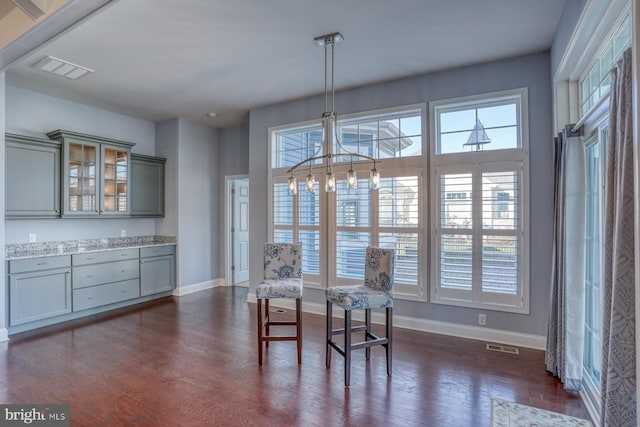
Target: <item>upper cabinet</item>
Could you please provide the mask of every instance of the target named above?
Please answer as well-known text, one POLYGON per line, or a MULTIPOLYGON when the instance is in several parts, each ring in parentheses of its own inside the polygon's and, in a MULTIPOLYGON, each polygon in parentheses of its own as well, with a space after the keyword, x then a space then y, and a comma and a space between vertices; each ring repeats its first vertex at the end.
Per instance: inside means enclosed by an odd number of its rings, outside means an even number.
POLYGON ((142 155, 133 153, 131 155, 131 216, 140 217, 164 217, 164 197, 165 165, 166 159, 158 157, 142 155))
POLYGON ((6 133, 5 138, 6 143, 5 172, 6 189, 5 206, 5 218, 55 218, 60 216, 60 142, 6 133))
POLYGON ((57 130, 46 134, 52 139, 62 143, 62 216, 94 216, 98 215, 129 216, 131 209, 131 196, 129 191, 131 182, 131 150, 133 143, 61 130, 57 130))

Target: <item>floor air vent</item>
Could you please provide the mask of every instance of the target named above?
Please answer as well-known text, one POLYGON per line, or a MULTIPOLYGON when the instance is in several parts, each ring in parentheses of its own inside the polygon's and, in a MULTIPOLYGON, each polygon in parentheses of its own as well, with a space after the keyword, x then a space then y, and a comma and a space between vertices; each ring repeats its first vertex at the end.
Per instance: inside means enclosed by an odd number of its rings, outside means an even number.
POLYGON ((487 343, 486 345, 486 349, 492 351, 502 352, 512 354, 519 354, 519 349, 515 347, 496 344, 487 343))
POLYGON ((286 313, 286 311, 285 309, 277 308, 273 308, 269 310, 270 312, 277 313, 286 313))

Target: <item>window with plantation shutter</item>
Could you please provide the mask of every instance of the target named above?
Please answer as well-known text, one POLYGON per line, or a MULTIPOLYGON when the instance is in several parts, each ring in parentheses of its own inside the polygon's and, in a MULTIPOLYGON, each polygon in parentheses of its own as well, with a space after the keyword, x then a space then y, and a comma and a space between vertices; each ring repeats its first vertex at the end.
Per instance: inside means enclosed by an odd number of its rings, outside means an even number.
POLYGON ((288 195, 287 190, 287 168, 308 157, 321 155, 327 148, 322 147, 319 123, 312 123, 279 127, 270 131, 271 154, 270 161, 270 197, 271 203, 270 238, 302 242, 305 286, 320 287, 363 283, 366 247, 371 245, 394 249, 396 253, 395 298, 424 299, 425 279, 425 241, 423 237, 423 208, 425 201, 423 185, 423 171, 425 167, 423 124, 426 114, 424 105, 376 111, 346 116, 338 119, 337 131, 344 149, 381 159, 375 165, 381 175, 380 189, 369 190, 369 172, 372 163, 352 158, 340 147, 334 147, 333 172, 336 176, 336 193, 325 193, 323 179, 327 165, 318 160, 299 168, 297 195, 288 195), (352 166, 359 178, 357 189, 347 189, 346 173, 352 166), (312 173, 316 179, 314 192, 306 191, 305 176, 312 173))
POLYGON ((430 110, 434 125, 430 158, 432 203, 431 301, 437 303, 524 313, 529 311, 528 262, 527 250, 528 222, 524 219, 528 211, 527 181, 528 177, 526 91, 522 89, 431 103, 430 110))

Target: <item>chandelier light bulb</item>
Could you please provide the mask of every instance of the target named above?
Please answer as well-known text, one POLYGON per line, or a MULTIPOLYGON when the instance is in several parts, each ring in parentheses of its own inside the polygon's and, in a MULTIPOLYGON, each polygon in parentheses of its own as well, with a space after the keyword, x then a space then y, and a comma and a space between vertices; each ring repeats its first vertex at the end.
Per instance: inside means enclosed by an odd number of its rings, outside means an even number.
POLYGON ((347 189, 354 190, 352 189, 357 189, 357 183, 358 185, 356 173, 352 168, 348 171, 347 176, 347 189))
POLYGON ((292 173, 288 179, 288 194, 291 195, 296 195, 297 193, 297 182, 296 178, 292 173))
POLYGON ((316 181, 314 175, 310 173, 309 173, 306 178, 306 191, 309 192, 315 192, 315 185, 316 181))
POLYGON ((325 178, 325 191, 328 192, 335 192, 336 190, 336 184, 335 175, 330 171, 328 171, 325 178))
POLYGON ((375 167, 370 171, 370 189, 373 190, 378 190, 380 186, 380 177, 379 173, 375 167))

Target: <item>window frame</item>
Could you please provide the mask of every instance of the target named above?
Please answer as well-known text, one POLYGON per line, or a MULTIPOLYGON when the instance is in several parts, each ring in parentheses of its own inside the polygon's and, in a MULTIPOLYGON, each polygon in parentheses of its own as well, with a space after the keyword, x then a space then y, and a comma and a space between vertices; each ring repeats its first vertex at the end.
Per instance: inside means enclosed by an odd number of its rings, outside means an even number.
POLYGON ((432 201, 430 212, 430 303, 526 314, 530 313, 529 230, 530 226, 529 167, 528 88, 515 89, 435 101, 429 103, 429 117, 432 124, 430 131, 429 158, 430 196, 432 201), (482 241, 473 243, 472 262, 472 290, 454 290, 444 288, 439 284, 440 270, 440 207, 441 201, 440 178, 443 174, 466 173, 472 170, 472 214, 474 218, 472 228, 463 232, 477 238, 488 235, 482 224, 482 174, 487 172, 515 170, 519 172, 518 188, 520 199, 517 215, 519 215, 515 232, 518 255, 518 288, 515 296, 507 298, 499 294, 482 291, 482 241), (482 151, 436 154, 438 141, 439 123, 438 113, 454 109, 479 108, 485 105, 495 105, 507 101, 516 102, 516 109, 519 142, 516 148, 501 149, 482 151))

